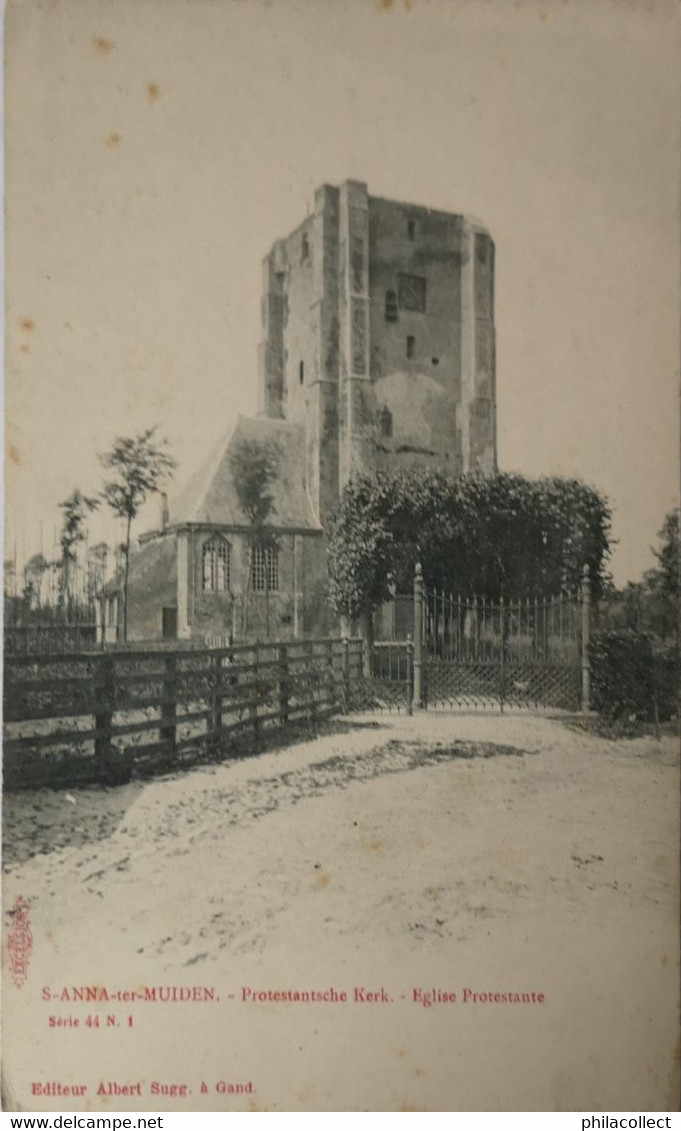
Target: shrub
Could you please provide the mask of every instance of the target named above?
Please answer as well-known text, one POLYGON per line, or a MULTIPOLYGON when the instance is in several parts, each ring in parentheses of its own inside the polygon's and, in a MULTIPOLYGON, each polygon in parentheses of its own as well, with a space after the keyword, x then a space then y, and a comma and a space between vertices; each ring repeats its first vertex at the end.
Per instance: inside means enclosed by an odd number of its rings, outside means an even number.
POLYGON ((590 643, 592 706, 609 719, 634 718, 645 721, 662 720, 671 718, 677 712, 680 666, 677 649, 662 645, 649 634, 631 631, 605 631, 595 634, 590 643))
POLYGON ((610 538, 610 511, 608 503, 594 489, 578 481, 553 478, 530 479, 516 474, 500 473, 486 478, 467 474, 454 479, 438 471, 415 469, 407 472, 383 472, 374 477, 356 476, 345 488, 331 524, 328 537, 329 597, 335 611, 350 618, 389 599, 392 586, 402 593, 411 592, 415 563, 420 560, 428 586, 456 593, 476 593, 497 601, 501 596, 517 598, 536 593, 551 595, 579 588, 585 563, 590 568, 592 596, 597 600, 603 588, 610 538))

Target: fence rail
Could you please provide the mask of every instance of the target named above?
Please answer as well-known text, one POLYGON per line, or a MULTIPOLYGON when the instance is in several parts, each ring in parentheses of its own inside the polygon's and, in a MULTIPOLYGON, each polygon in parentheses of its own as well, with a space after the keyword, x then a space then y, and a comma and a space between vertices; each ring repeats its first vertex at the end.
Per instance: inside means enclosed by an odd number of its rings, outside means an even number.
POLYGON ((50 624, 41 623, 18 625, 4 624, 4 649, 6 655, 19 654, 39 655, 44 653, 77 652, 89 647, 95 648, 97 644, 97 627, 94 621, 67 625, 58 623, 50 624))
POLYGON ((174 649, 171 653, 154 649, 9 656, 4 669, 4 771, 6 788, 127 780, 133 768, 143 773, 236 753, 244 738, 259 740, 265 731, 295 723, 320 720, 338 711, 362 706, 363 640, 326 639, 241 645, 223 649, 174 649))

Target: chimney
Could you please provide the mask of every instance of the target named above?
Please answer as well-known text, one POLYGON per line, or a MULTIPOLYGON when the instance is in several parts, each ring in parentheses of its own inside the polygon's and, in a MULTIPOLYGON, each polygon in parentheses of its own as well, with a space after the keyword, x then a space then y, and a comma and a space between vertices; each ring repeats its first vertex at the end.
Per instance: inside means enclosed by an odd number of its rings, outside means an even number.
POLYGON ((163 532, 167 528, 169 521, 169 507, 167 494, 164 491, 161 495, 161 529, 163 532))

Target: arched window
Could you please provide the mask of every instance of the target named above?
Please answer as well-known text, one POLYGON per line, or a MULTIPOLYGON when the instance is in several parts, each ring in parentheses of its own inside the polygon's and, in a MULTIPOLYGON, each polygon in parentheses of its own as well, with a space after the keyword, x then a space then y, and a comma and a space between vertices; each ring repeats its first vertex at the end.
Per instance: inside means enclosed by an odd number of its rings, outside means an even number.
POLYGON ((255 592, 278 591, 279 587, 279 564, 278 551, 274 549, 265 549, 258 547, 253 549, 252 566, 252 587, 255 592))
POLYGON ((218 591, 224 591, 228 589, 230 580, 230 544, 220 538, 214 538, 204 544, 203 549, 203 590, 218 591))

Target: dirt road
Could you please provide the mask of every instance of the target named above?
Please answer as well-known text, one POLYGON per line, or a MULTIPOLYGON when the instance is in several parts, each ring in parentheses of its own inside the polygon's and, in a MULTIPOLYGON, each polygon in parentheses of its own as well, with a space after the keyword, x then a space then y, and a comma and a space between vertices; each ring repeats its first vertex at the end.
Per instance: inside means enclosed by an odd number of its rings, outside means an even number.
POLYGON ((542 717, 432 714, 352 718, 323 736, 276 752, 119 789, 24 794, 6 799, 4 913, 21 894, 30 904, 33 944, 28 981, 18 989, 5 974, 4 1061, 15 1104, 25 1109, 192 1110, 669 1110, 676 1104, 678 766, 674 739, 606 742, 542 717), (73 987, 106 987, 109 1001, 73 1001, 73 987), (48 1082, 86 1088, 79 1099, 42 1093, 48 1082), (315 990, 328 1000, 295 1000, 315 990), (175 987, 175 1000, 161 1000, 164 987, 175 987))

